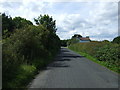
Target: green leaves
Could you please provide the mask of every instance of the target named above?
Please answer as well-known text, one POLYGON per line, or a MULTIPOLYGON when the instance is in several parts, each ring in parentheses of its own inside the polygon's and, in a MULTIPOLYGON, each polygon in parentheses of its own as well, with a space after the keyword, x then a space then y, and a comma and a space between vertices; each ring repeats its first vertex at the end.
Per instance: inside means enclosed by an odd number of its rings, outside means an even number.
POLYGON ((27 27, 28 25, 32 25, 34 24, 30 21, 25 19, 26 18, 18 17, 13 18, 9 16, 8 16, 4 13, 1 15, 0 16, 2 16, 2 34, 3 38, 2 36, 3 39, 10 37, 16 30, 17 29, 19 29, 27 27))
POLYGON ((15 29, 18 29, 26 27, 28 25, 33 25, 33 23, 31 21, 27 20, 24 18, 19 17, 15 17, 14 19, 13 17, 13 21, 15 25, 14 26, 15 29))
POLYGON ((66 47, 67 45, 67 41, 68 43, 69 39, 65 40, 61 40, 61 46, 66 47))
MULTIPOLYGON (((60 47, 60 40, 58 36, 54 33, 55 31, 55 21, 47 15, 48 16, 39 17, 42 18, 40 22, 41 24, 37 26, 32 25, 32 23, 25 19, 20 17, 16 17, 12 20, 15 22, 15 27, 12 33, 9 37, 5 37, 3 41, 3 78, 3 87, 11 87, 13 88, 15 86, 20 85, 25 82, 22 82, 31 76, 30 74, 33 73, 33 75, 35 70, 36 72, 36 69, 39 69, 49 63, 51 58, 54 56, 59 49, 60 47), (21 74, 20 71, 18 71, 21 65, 25 68, 21 70, 21 74), (15 81, 19 84, 15 84, 14 80, 18 80, 19 81, 15 81), (20 74, 20 77, 16 77, 19 76, 18 73, 20 74), (33 66, 34 66, 34 68, 30 67, 33 66), (22 65, 26 64, 25 65, 25 66, 22 65), (12 84, 9 83, 13 82, 12 83, 12 84), (29 71, 26 71, 27 70, 29 71), (24 75, 21 75, 22 74, 24 75), (17 78, 19 79, 16 79, 17 78)), ((6 29, 4 32, 5 36, 10 31, 6 29)))
POLYGON ((115 38, 114 38, 112 42, 115 43, 120 44, 120 36, 119 36, 115 38))
POLYGON ((56 28, 56 24, 54 23, 56 23, 55 19, 54 21, 52 17, 49 17, 49 15, 43 15, 45 16, 40 15, 36 20, 34 17, 34 21, 35 21, 37 25, 42 25, 49 30, 51 31, 49 32, 55 33, 57 29, 56 28))
POLYGON ((97 51, 96 56, 98 59, 98 60, 110 62, 111 64, 111 61, 113 65, 115 61, 116 63, 116 60, 120 59, 118 58, 119 54, 119 51, 118 50, 120 46, 119 44, 108 44, 104 46, 97 51))
POLYGON ((2 37, 4 38, 9 37, 11 32, 13 32, 14 28, 14 24, 12 20, 12 17, 8 16, 4 13, 1 15, 0 16, 2 16, 2 35, 5 35, 5 36, 2 37), (7 29, 7 33, 6 31, 7 29), (8 35, 6 35, 6 34, 7 34, 8 35))

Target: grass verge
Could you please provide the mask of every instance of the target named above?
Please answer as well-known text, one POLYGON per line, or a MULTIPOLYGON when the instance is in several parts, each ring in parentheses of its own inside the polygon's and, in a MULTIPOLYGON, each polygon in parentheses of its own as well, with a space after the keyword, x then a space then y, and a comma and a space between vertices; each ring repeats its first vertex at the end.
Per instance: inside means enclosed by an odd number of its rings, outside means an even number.
POLYGON ((16 72, 15 70, 16 74, 13 80, 12 81, 7 83, 9 87, 9 88, 13 89, 11 88, 18 90, 19 89, 26 90, 29 88, 27 87, 28 85, 35 77, 39 72, 40 71, 44 69, 49 63, 53 62, 54 58, 56 55, 57 54, 50 56, 45 59, 36 60, 38 59, 34 60, 35 61, 31 64, 33 65, 25 64, 21 64, 18 68, 16 72))
POLYGON ((31 78, 32 80, 34 76, 35 75, 37 70, 35 66, 33 65, 22 64, 22 66, 21 64, 19 68, 18 69, 17 74, 14 80, 12 80, 12 82, 8 83, 9 85, 9 87, 13 88, 12 87, 16 88, 20 88, 18 87, 23 88, 27 88, 24 86, 26 86, 29 81, 30 83, 31 78))
POLYGON ((116 73, 119 73, 120 75, 120 71, 117 69, 120 67, 116 67, 115 65, 110 65, 108 62, 102 61, 97 60, 96 58, 88 54, 82 52, 78 52, 73 50, 71 50, 85 57, 90 60, 103 66, 107 68, 116 73))

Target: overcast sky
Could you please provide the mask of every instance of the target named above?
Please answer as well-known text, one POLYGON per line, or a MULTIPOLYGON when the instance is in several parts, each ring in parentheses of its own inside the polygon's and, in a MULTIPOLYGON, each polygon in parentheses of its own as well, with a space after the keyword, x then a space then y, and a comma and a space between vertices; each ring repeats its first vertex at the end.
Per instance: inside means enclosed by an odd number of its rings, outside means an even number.
POLYGON ((12 2, 8 2, 2 1, 0 4, 0 12, 4 12, 8 15, 9 15, 13 16, 11 17, 20 16, 27 19, 32 21, 33 22, 34 22, 33 18, 37 18, 40 14, 48 14, 53 17, 54 20, 56 20, 57 30, 58 28, 57 32, 58 36, 62 39, 67 39, 71 38, 74 34, 79 34, 83 36, 83 37, 88 36, 90 36, 90 39, 93 40, 113 40, 114 37, 118 36, 118 3, 116 2, 72 2, 50 2, 39 0, 41 1, 32 0, 26 1, 12 2))

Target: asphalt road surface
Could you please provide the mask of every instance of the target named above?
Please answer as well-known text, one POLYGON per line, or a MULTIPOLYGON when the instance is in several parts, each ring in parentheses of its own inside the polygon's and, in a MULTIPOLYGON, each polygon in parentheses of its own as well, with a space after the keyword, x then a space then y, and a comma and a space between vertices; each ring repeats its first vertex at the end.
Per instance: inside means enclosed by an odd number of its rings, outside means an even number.
POLYGON ((115 73, 100 65, 95 63, 76 53, 66 48, 61 48, 61 50, 55 59, 55 61, 49 65, 48 66, 45 70, 41 71, 29 85, 29 88, 118 88, 118 75, 115 73))

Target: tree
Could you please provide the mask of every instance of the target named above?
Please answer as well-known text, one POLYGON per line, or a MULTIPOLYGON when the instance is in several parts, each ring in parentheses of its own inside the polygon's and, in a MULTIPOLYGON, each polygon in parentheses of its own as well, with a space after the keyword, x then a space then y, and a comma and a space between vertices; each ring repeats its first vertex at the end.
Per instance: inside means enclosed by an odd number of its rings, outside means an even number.
POLYGON ((33 25, 33 23, 32 22, 21 17, 16 17, 12 19, 14 20, 13 21, 15 24, 15 29, 18 29, 26 27, 28 25, 33 25))
POLYGON ((110 42, 108 40, 104 40, 101 42, 110 42))
POLYGON ((2 31, 3 29, 2 33, 3 35, 8 31, 9 32, 13 32, 14 28, 14 22, 12 21, 12 17, 11 16, 7 16, 4 12, 2 15, 2 31))
POLYGON ((75 37, 81 38, 82 36, 78 34, 73 34, 75 35, 71 37, 73 38, 77 38, 75 37))
POLYGON ((78 43, 79 41, 79 40, 75 38, 71 38, 73 39, 70 39, 67 43, 68 46, 72 44, 78 43))
POLYGON ((67 45, 67 41, 68 43, 69 39, 65 40, 61 40, 61 46, 66 47, 67 45))
POLYGON ((3 38, 6 38, 12 35, 10 34, 13 34, 14 30, 17 29, 23 28, 29 25, 33 25, 34 24, 30 21, 20 17, 11 18, 13 17, 9 16, 8 16, 4 13, 0 15, 1 17, 2 15, 2 32, 3 38))
POLYGON ((115 37, 112 42, 115 43, 116 43, 120 44, 120 36, 116 37, 115 37))
POLYGON ((53 18, 48 15, 43 15, 45 16, 40 15, 40 17, 39 15, 37 19, 34 18, 34 22, 35 21, 37 25, 42 25, 49 30, 51 31, 49 32, 55 33, 57 29, 56 30, 56 26, 55 22, 57 21, 53 20, 53 18))

